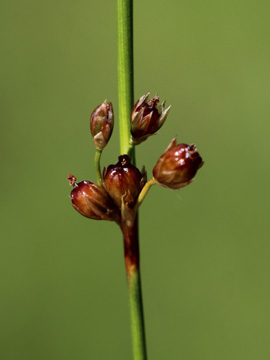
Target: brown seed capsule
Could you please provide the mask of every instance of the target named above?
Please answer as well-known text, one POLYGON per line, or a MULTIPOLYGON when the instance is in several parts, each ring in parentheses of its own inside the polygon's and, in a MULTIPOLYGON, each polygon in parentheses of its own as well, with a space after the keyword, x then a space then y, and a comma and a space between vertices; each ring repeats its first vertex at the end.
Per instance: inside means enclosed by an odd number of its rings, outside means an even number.
POLYGON ((132 111, 131 116, 131 128, 132 140, 135 145, 140 143, 144 141, 151 135, 152 135, 158 131, 164 123, 171 106, 164 110, 165 100, 161 105, 161 109, 158 108, 159 98, 157 94, 153 99, 147 100, 150 93, 149 91, 147 94, 142 96, 136 103, 132 111))
POLYGON ((84 216, 92 219, 103 220, 107 220, 119 222, 120 218, 119 210, 118 210, 113 201, 103 187, 101 187, 89 181, 83 181, 79 183, 73 183, 74 188, 71 192, 72 205, 78 212, 84 216))
POLYGON ((169 146, 161 156, 153 170, 153 175, 157 182, 161 185, 168 188, 173 189, 178 189, 189 184, 193 179, 197 171, 204 163, 197 150, 195 145, 179 144, 177 146, 176 138, 174 138, 169 146))
POLYGON ((90 128, 93 139, 96 149, 103 150, 107 144, 111 136, 113 130, 114 122, 113 108, 111 103, 108 103, 106 99, 104 102, 95 108, 91 115, 90 120, 90 128))
POLYGON ((123 200, 126 205, 127 203, 131 208, 134 204, 142 188, 145 183, 145 174, 143 174, 134 166, 130 163, 130 159, 127 155, 123 155, 118 157, 119 161, 114 165, 110 165, 107 169, 105 168, 103 173, 104 183, 105 188, 109 194, 114 200, 120 208, 123 200))

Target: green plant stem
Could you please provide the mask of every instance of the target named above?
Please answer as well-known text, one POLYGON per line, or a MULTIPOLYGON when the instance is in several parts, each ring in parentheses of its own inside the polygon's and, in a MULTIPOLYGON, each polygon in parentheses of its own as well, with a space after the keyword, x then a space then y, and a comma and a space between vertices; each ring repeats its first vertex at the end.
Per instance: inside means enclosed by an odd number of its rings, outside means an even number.
POLYGON ((94 161, 95 165, 96 175, 97 179, 97 183, 100 187, 101 183, 101 178, 102 180, 100 165, 100 160, 102 152, 102 150, 96 149, 94 161))
MULTIPOLYGON (((118 90, 119 112, 120 144, 120 153, 129 155, 134 166, 135 164, 135 151, 130 139, 130 116, 134 101, 133 57, 133 0, 117 0, 118 32, 118 90)), ((131 215, 127 214, 127 217, 122 213, 121 227, 124 238, 125 260, 128 283, 131 323, 132 339, 134 360, 147 360, 142 297, 139 261, 138 217, 134 217, 135 211, 131 215)))
POLYGON ((128 284, 129 290, 129 300, 130 308, 131 324, 133 344, 133 353, 134 359, 139 360, 146 360, 147 358, 146 349, 144 323, 144 319, 141 315, 143 312, 143 307, 142 298, 140 273, 139 269, 135 269, 131 274, 129 278, 128 284))
POLYGON ((123 233, 124 239, 125 262, 128 282, 129 298, 132 336, 133 352, 134 360, 147 360, 144 323, 143 308, 141 285, 139 261, 139 243, 138 234, 137 217, 134 218, 133 214, 130 218, 122 219, 121 228, 123 233))
POLYGON ((120 134, 120 153, 129 155, 133 163, 135 162, 134 148, 131 144, 130 139, 130 116, 134 100, 134 90, 133 67, 133 0, 117 0, 118 26, 118 92, 119 112, 120 134))

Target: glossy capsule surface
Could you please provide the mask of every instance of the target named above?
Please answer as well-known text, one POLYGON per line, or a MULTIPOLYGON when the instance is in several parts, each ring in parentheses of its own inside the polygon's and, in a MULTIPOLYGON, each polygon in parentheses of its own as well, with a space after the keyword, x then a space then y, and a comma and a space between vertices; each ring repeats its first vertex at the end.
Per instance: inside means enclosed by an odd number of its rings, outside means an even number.
POLYGON ((203 165, 202 159, 197 150, 195 145, 188 145, 183 143, 179 144, 176 144, 176 139, 174 139, 164 153, 162 154, 153 170, 153 175, 157 182, 161 185, 175 190, 187 185, 193 180, 196 174, 198 169, 203 165))

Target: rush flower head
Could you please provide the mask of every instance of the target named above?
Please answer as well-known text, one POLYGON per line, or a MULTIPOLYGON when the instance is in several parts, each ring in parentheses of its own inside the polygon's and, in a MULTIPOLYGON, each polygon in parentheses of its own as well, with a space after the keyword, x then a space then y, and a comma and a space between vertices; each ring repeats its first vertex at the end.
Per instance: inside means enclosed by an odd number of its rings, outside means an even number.
POLYGON ((93 139, 95 146, 95 148, 102 151, 107 144, 111 136, 113 130, 114 122, 114 117, 112 104, 106 100, 104 102, 95 108, 91 115, 90 120, 90 128, 93 139))
POLYGON ((171 107, 171 105, 166 109, 164 109, 165 101, 162 102, 161 107, 158 106, 159 98, 156 93, 155 97, 149 100, 148 99, 150 92, 148 93, 144 95, 138 100, 133 108, 131 115, 131 130, 132 140, 133 144, 137 145, 144 141, 150 136, 156 133, 161 127, 164 123, 171 107))
POLYGON ((105 167, 103 174, 104 182, 104 186, 108 193, 114 200, 117 205, 121 208, 122 201, 127 204, 131 207, 134 205, 137 198, 141 190, 145 183, 146 174, 140 172, 137 168, 130 163, 130 159, 127 155, 123 155, 118 157, 119 161, 115 165, 111 165, 106 169, 105 167))
POLYGON ((202 159, 197 150, 195 145, 179 144, 178 145, 175 137, 171 142, 168 147, 158 160, 156 165, 153 170, 153 175, 158 184, 171 189, 178 189, 189 184, 193 180, 195 175, 197 171, 204 163, 202 159))

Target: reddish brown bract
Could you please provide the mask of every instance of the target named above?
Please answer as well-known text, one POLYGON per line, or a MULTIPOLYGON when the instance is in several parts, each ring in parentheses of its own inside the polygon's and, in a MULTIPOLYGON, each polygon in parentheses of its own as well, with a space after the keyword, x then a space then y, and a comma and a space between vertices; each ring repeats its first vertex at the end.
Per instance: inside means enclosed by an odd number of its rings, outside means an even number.
POLYGON ((74 188, 71 192, 72 205, 79 213, 88 218, 100 220, 107 220, 119 222, 120 217, 119 212, 113 201, 109 196, 105 190, 101 187, 89 181, 83 181, 77 184, 74 184, 74 188))
POLYGON ((131 116, 131 131, 133 144, 137 145, 144 141, 151 135, 152 135, 158 131, 164 123, 171 106, 170 106, 164 111, 165 101, 161 104, 161 109, 158 109, 159 98, 157 94, 153 99, 147 100, 150 93, 150 92, 140 98, 136 103, 132 111, 131 116))
POLYGON ((114 122, 114 117, 112 104, 107 102, 106 99, 104 102, 95 108, 91 115, 90 120, 90 129, 92 134, 96 149, 103 150, 107 144, 111 136, 113 130, 114 122))
POLYGON ((105 168, 103 173, 104 183, 105 188, 109 194, 114 200, 117 205, 121 208, 122 201, 127 204, 131 207, 134 205, 137 198, 142 188, 145 183, 145 176, 134 166, 130 163, 130 159, 127 155, 123 155, 118 157, 119 161, 114 165, 110 165, 107 169, 105 168))
POLYGON ((159 184, 165 187, 172 189, 178 189, 189 184, 193 179, 198 169, 203 165, 203 161, 198 152, 195 145, 180 144, 176 145, 176 138, 172 140, 172 141, 161 157, 159 159, 156 165, 153 170, 153 175, 159 184))

